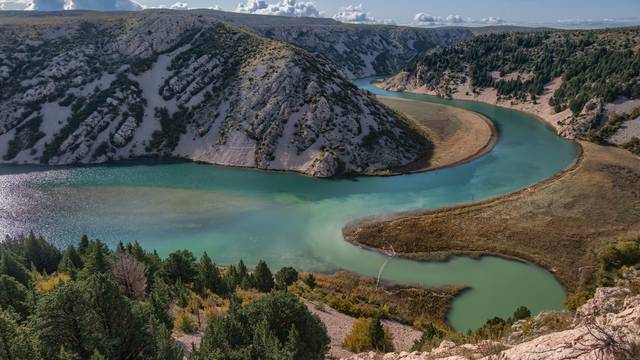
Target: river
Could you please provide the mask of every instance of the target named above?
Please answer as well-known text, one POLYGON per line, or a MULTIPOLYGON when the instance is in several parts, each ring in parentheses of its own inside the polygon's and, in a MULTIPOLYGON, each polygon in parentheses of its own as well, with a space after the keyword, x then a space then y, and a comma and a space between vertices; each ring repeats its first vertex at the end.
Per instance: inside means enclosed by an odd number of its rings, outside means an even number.
MULTIPOLYGON (((494 122, 500 134, 496 147, 487 155, 459 166, 423 173, 392 177, 362 177, 350 179, 320 180, 289 173, 266 172, 186 163, 143 163, 55 168, 40 166, 0 166, 0 234, 17 234, 32 230, 61 245, 76 241, 83 234, 100 239, 113 246, 119 241, 127 242, 138 241, 146 248, 155 249, 163 256, 177 249, 187 248, 199 254, 205 250, 219 264, 234 263, 242 259, 251 266, 264 258, 273 270, 286 265, 309 271, 331 271, 342 268, 363 275, 375 276, 386 259, 383 255, 348 244, 342 239, 341 228, 346 222, 369 215, 458 204, 515 191, 554 175, 571 165, 577 154, 576 145, 559 137, 546 125, 529 115, 480 103, 447 100, 421 95, 389 93, 371 86, 368 78, 355 82, 358 86, 379 94, 447 104, 482 113, 494 122)), ((549 272, 531 265, 494 257, 471 258, 457 257, 447 262, 418 262, 395 258, 388 263, 383 274, 385 281, 428 286, 465 285, 472 287, 454 300, 448 322, 459 330, 475 328, 494 316, 508 317, 521 304, 535 311, 561 308, 566 293, 549 272)))

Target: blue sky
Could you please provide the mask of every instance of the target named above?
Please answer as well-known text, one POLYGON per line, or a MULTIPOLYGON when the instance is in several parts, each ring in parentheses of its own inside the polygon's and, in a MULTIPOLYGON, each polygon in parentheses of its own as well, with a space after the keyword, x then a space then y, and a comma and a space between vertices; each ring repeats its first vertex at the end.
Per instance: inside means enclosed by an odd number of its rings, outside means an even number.
MULTIPOLYGON (((362 5, 363 12, 378 20, 392 19, 399 23, 412 23, 416 14, 422 13, 445 20, 450 15, 459 15, 461 19, 474 21, 483 19, 498 18, 510 23, 554 23, 559 21, 566 22, 592 22, 630 20, 631 17, 640 18, 640 0, 483 0, 362 0, 358 1, 332 0, 305 0, 297 2, 313 2, 316 8, 326 17, 333 17, 342 7, 362 5)), ((240 0, 175 0, 187 3, 189 7, 206 7, 217 5, 226 10, 235 10, 240 0)), ((167 4, 167 0, 138 0, 144 5, 152 5, 167 4)), ((282 0, 266 0, 267 3, 276 3, 282 0)))
POLYGON ((219 7, 228 11, 240 11, 252 13, 298 16, 315 16, 332 17, 344 22, 391 22, 423 26, 507 24, 524 25, 539 25, 572 28, 573 27, 603 27, 625 25, 640 25, 640 0, 432 0, 0 0, 0 9, 19 9, 44 10, 88 8, 97 9, 135 10, 144 7, 171 7, 178 9, 219 7))

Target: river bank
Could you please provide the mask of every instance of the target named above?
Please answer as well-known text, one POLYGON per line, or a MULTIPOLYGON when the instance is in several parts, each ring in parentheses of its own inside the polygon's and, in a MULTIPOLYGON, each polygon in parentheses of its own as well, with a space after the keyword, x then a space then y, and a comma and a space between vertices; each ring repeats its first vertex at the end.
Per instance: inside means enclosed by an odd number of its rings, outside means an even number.
POLYGON ((342 230, 347 241, 375 249, 390 245, 401 255, 422 260, 445 259, 455 255, 496 255, 519 259, 536 264, 550 271, 569 291, 574 290, 587 282, 596 265, 594 253, 602 246, 616 239, 640 235, 640 194, 636 185, 640 182, 640 160, 624 150, 582 142, 583 157, 573 168, 556 177, 521 191, 477 203, 441 209, 400 214, 390 220, 380 221, 370 219, 348 225, 342 230))
POLYGON ((462 109, 444 105, 406 99, 378 96, 378 100, 395 111, 402 113, 405 117, 414 122, 430 141, 433 145, 433 150, 428 158, 424 158, 400 168, 395 169, 391 172, 397 175, 411 173, 430 171, 458 165, 473 160, 486 154, 494 148, 498 140, 498 132, 494 124, 486 117, 477 113, 462 109))
MULTIPOLYGON (((560 122, 571 117, 572 113, 569 109, 556 113, 554 108, 548 103, 555 92, 562 84, 562 78, 557 78, 545 85, 542 95, 538 96, 535 102, 527 101, 519 101, 512 99, 502 99, 498 96, 498 92, 496 88, 475 89, 468 80, 458 86, 445 96, 455 100, 475 101, 488 104, 512 110, 523 111, 540 119, 549 125, 557 131, 560 131, 560 122)), ((377 82, 373 85, 388 91, 403 92, 443 97, 439 91, 424 86, 407 88, 402 84, 393 83, 393 79, 390 79, 385 82, 377 82)))

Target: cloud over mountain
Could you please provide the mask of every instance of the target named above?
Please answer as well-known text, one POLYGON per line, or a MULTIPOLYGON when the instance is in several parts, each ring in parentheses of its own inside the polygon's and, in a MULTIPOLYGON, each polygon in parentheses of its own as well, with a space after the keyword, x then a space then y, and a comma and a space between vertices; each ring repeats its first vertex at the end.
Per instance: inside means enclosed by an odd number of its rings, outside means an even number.
POLYGON ((117 11, 136 11, 144 9, 140 4, 132 0, 16 0, 10 1, 4 0, 0 0, 0 10, 23 10, 46 11, 77 10, 117 11))
POLYGON ((361 4, 359 5, 350 5, 345 7, 341 7, 338 13, 333 16, 334 19, 341 22, 352 23, 377 23, 376 19, 368 13, 365 10, 361 4))
POLYGON ((321 13, 316 7, 314 3, 295 0, 281 0, 274 4, 267 3, 265 0, 249 0, 245 3, 241 3, 236 7, 236 12, 267 15, 289 16, 300 17, 318 17, 321 13))

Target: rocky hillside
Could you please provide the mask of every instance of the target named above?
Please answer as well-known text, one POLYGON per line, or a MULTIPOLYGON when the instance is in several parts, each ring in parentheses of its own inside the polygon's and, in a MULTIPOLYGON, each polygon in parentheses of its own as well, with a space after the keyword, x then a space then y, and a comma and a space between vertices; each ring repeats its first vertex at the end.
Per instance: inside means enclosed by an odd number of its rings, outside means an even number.
MULTIPOLYGON (((306 50, 338 66, 348 78, 354 79, 378 75, 394 74, 416 56, 428 50, 440 47, 447 47, 473 36, 471 29, 463 28, 432 29, 383 25, 365 25, 345 24, 328 18, 304 18, 281 16, 271 16, 226 12, 211 10, 191 10, 190 14, 217 20, 244 27, 271 39, 288 42, 306 50)), ((168 11, 155 10, 154 13, 167 13, 168 11)))
POLYGON ((578 309, 572 318, 567 312, 544 312, 533 318, 516 321, 512 326, 511 333, 507 339, 484 340, 474 344, 465 344, 459 345, 446 339, 429 352, 409 352, 381 354, 371 352, 348 357, 347 360, 405 360, 448 359, 452 360, 479 359, 487 360, 496 359, 521 359, 532 360, 593 359, 611 360, 620 359, 640 359, 640 295, 638 295, 640 278, 638 270, 630 268, 627 273, 627 278, 619 282, 617 287, 598 288, 593 297, 578 309))
POLYGON ((175 157, 223 165, 299 171, 313 176, 326 177, 344 173, 374 173, 409 163, 424 155, 430 145, 404 119, 380 104, 371 96, 355 88, 333 65, 289 44, 264 38, 244 29, 220 22, 218 18, 178 12, 145 12, 125 14, 92 13, 70 16, 0 16, 0 78, 4 84, 0 90, 0 152, 3 162, 58 164, 93 163, 143 157, 175 157))
POLYGON ((406 66, 402 72, 387 81, 383 86, 389 90, 426 92, 446 97, 466 98, 495 103, 533 112, 547 119, 567 137, 611 142, 620 145, 634 137, 640 137, 636 124, 619 121, 607 122, 613 111, 629 114, 626 120, 633 120, 632 112, 640 103, 633 103, 634 99, 640 98, 640 27, 623 29, 584 31, 545 31, 522 33, 495 33, 482 35, 450 47, 428 52, 406 66))
POLYGON ((341 24, 337 25, 313 26, 253 26, 257 32, 267 37, 292 43, 340 66, 347 77, 352 78, 358 78, 395 73, 416 56, 425 51, 441 47, 446 47, 473 36, 469 30, 462 28, 440 29, 429 29, 375 25, 358 25, 341 24))

